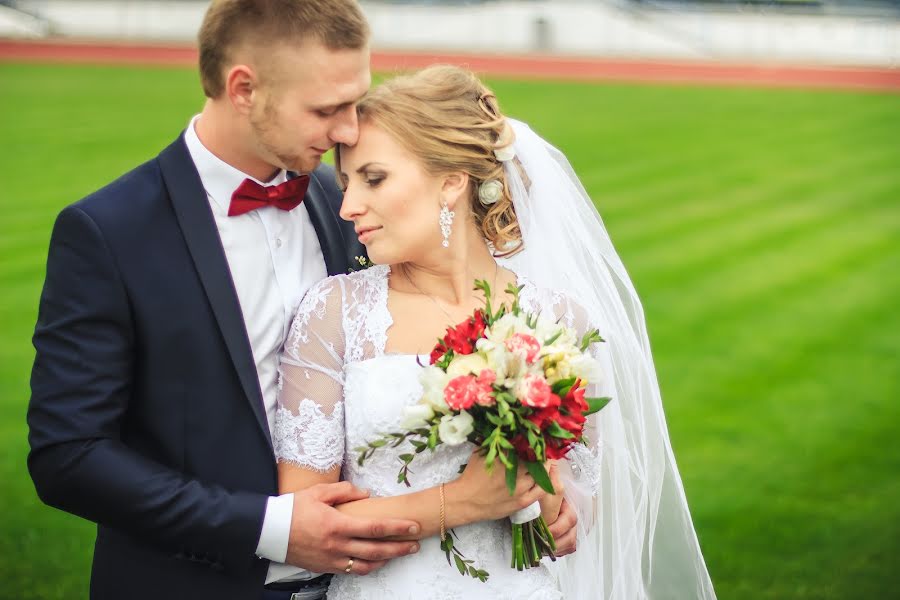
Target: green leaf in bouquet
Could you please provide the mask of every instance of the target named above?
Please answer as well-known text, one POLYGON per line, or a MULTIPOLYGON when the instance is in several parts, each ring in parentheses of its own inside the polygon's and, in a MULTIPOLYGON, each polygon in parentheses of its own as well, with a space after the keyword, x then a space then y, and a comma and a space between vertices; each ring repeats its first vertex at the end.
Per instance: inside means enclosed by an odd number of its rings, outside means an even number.
POLYGON ((492 412, 486 412, 485 414, 489 422, 497 426, 502 426, 503 422, 500 417, 492 412))
POLYGON ((502 392, 496 394, 495 398, 497 401, 497 408, 499 417, 503 418, 507 414, 510 412, 509 404, 506 400, 500 398, 505 394, 502 392))
POLYGON ((498 320, 507 314, 507 308, 505 305, 501 304, 497 311, 494 315, 490 317, 490 322, 488 323, 488 327, 492 325, 498 320))
POLYGON ((580 345, 581 352, 585 352, 591 344, 605 341, 600 335, 598 329, 592 329, 583 335, 580 345))
POLYGON ((490 284, 485 280, 476 280, 474 290, 482 290, 485 300, 485 307, 484 309, 486 325, 491 326, 495 320, 491 302, 492 298, 492 292, 490 284))
POLYGON ((507 409, 513 404, 514 404, 516 400, 514 396, 510 392, 506 391, 500 391, 495 395, 498 404, 505 404, 507 409))
POLYGON ((410 463, 413 459, 414 458, 414 454, 403 454, 399 456, 399 459, 406 464, 410 463))
POLYGON ((438 444, 438 429, 435 425, 431 430, 429 434, 427 445, 429 449, 434 450, 438 444))
POLYGON ((525 461, 526 469, 538 485, 547 492, 551 494, 555 493, 551 480, 542 462, 538 461, 525 461))
POLYGON ((451 553, 453 549, 453 542, 452 535, 446 535, 444 539, 440 543, 441 549, 445 552, 448 564, 451 565, 450 558, 451 553))
MULTIPOLYGON (((442 356, 434 365, 435 366, 445 371, 446 371, 449 365, 452 361, 455 356, 455 352, 451 349, 445 348, 444 354, 442 356)), ((439 340, 438 345, 443 347, 443 340, 439 340)))
POLYGON ((584 398, 589 407, 587 411, 582 414, 587 415, 596 413, 604 407, 611 401, 611 397, 600 397, 596 398, 584 398))
POLYGON ((456 566, 462 576, 467 574, 467 567, 463 561, 458 555, 454 555, 454 559, 456 564, 456 566))
POLYGON ((505 293, 513 297, 513 301, 511 309, 512 314, 517 315, 521 313, 519 302, 519 296, 522 289, 524 289, 524 285, 517 286, 511 283, 506 287, 505 293))
POLYGON ((575 436, 573 434, 562 427, 556 422, 551 422, 551 424, 547 427, 546 432, 550 434, 551 436, 562 439, 574 439, 575 436))
MULTIPOLYGON (((514 453, 510 453, 507 457, 508 463, 506 469, 506 484, 511 496, 515 493, 516 480, 518 467, 518 456, 514 453)), ((501 458, 502 456, 506 453, 501 453, 501 458)))
POLYGON ((538 425, 531 421, 527 419, 520 419, 521 425, 528 431, 532 432, 536 434, 540 434, 540 429, 538 425))
POLYGON ((485 457, 485 461, 487 464, 487 468, 492 468, 493 463, 497 456, 498 448, 496 444, 491 444, 485 457))
POLYGON ((569 391, 576 381, 576 377, 570 377, 563 379, 559 380, 551 386, 552 392, 562 398, 567 395, 569 391))
POLYGON ((544 346, 548 346, 553 344, 563 333, 563 329, 559 329, 554 335, 549 338, 544 342, 544 346))

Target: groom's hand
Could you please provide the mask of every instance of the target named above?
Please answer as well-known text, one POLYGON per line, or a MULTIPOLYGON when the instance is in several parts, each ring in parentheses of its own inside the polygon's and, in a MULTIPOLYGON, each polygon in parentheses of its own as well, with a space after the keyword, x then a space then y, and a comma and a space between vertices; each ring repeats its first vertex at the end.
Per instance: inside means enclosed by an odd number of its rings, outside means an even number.
POLYGON ((320 573, 344 573, 353 558, 351 573, 364 575, 385 565, 389 559, 407 555, 417 551, 419 546, 417 542, 399 541, 386 541, 379 539, 391 536, 405 536, 418 533, 419 525, 413 521, 398 519, 372 519, 353 517, 340 513, 334 505, 368 498, 368 493, 355 487, 347 481, 330 484, 319 484, 295 493, 290 535, 286 563, 320 573))
POLYGON ((568 502, 564 499, 561 504, 558 518, 552 523, 548 527, 557 545, 556 556, 562 556, 573 553, 576 549, 577 526, 577 516, 575 511, 568 502))

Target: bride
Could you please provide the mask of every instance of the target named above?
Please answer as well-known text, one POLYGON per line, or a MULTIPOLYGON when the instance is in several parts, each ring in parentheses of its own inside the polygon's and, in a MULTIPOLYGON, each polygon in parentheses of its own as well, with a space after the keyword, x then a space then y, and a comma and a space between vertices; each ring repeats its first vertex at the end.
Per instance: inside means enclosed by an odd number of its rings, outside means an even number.
POLYGON ((420 523, 420 549, 363 578, 353 574, 351 556, 345 573, 333 578, 328 599, 569 599, 714 598, 670 446, 639 301, 595 210, 564 157, 521 123, 502 116, 494 96, 471 72, 439 65, 380 85, 358 104, 360 132, 357 145, 337 148, 337 168, 345 193, 340 216, 352 222, 375 267, 326 279, 312 288, 301 303, 283 352, 281 386, 274 438, 282 494, 341 478, 370 491, 372 497, 338 507, 350 515, 407 517, 420 523), (606 380, 588 396, 612 396, 612 403, 589 419, 588 442, 551 467, 558 496, 545 495, 526 474, 520 474, 513 498, 506 491, 501 468, 488 475, 470 443, 419 454, 411 466, 408 485, 398 482, 399 456, 412 451, 408 443, 380 449, 360 467, 356 449, 388 432, 401 430, 401 412, 420 398, 419 372, 439 336, 483 306, 483 297, 472 288, 476 278, 490 282, 496 298, 510 284, 520 285, 523 309, 551 316, 582 332, 596 327, 607 341, 591 349, 605 367, 606 380), (510 568, 510 532, 504 517, 538 499, 547 523, 556 520, 563 497, 577 510, 577 552, 522 572, 510 568), (460 575, 441 552, 436 536, 443 526, 455 530, 457 548, 490 576, 486 582, 460 575))

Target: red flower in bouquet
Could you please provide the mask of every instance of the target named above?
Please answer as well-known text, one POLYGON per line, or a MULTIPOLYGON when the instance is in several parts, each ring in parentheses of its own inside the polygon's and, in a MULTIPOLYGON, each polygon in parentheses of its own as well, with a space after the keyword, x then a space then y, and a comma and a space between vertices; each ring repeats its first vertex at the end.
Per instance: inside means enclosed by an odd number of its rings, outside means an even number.
POLYGON ((543 431, 552 423, 558 421, 561 416, 559 410, 559 397, 556 395, 556 402, 544 408, 536 410, 526 417, 530 421, 543 431))
POLYGON ((430 364, 435 364, 450 350, 457 354, 462 355, 472 354, 475 350, 475 343, 483 336, 486 326, 484 312, 479 309, 474 312, 473 316, 455 327, 448 328, 444 337, 439 342, 430 355, 430 364))
POLYGON ((576 380, 562 401, 561 406, 571 414, 582 414, 590 408, 585 399, 586 388, 582 386, 580 380, 576 380))
POLYGON ((545 437, 546 441, 546 452, 547 458, 555 460, 565 458, 571 447, 575 443, 574 440, 566 440, 553 437, 545 437))
POLYGON ((537 461, 536 453, 524 435, 519 434, 519 435, 514 436, 509 440, 515 450, 517 455, 522 459, 528 461, 537 461))

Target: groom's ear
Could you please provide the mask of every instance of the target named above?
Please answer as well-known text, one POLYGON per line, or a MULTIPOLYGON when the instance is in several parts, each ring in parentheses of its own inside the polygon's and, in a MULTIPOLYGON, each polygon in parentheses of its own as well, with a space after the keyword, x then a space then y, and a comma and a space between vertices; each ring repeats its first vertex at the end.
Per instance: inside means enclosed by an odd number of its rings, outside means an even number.
POLYGON ((457 202, 466 195, 468 189, 469 177, 467 173, 457 172, 444 176, 442 187, 442 197, 446 198, 449 206, 451 210, 455 210, 457 202))
POLYGON ((244 64, 239 64, 231 67, 226 75, 225 84, 225 92, 234 109, 241 114, 249 114, 258 85, 258 79, 252 67, 244 64))

